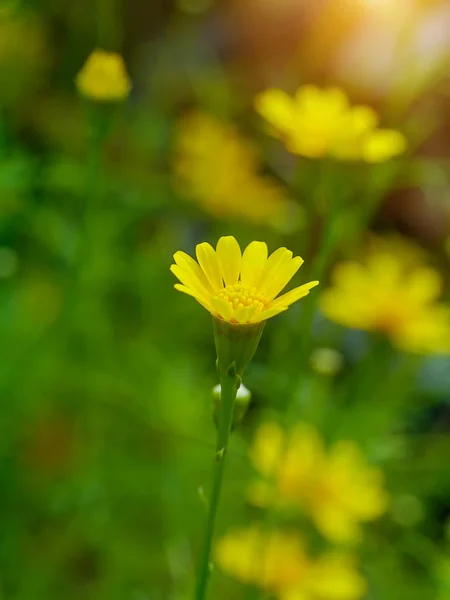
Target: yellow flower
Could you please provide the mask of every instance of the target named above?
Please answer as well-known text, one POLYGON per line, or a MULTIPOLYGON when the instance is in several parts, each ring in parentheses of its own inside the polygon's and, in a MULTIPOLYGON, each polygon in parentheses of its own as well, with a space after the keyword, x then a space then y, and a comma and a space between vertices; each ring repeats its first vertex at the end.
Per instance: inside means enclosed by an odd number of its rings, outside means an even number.
POLYGON ((100 49, 96 49, 91 54, 78 74, 76 78, 76 85, 80 93, 84 96, 92 100, 99 102, 115 102, 123 100, 127 98, 131 89, 131 84, 124 61, 120 54, 112 52, 107 52, 100 49))
POLYGON ((337 266, 334 273, 334 285, 323 294, 321 302, 322 311, 330 319, 348 327, 372 331, 379 331, 388 337, 394 345, 403 350, 411 352, 430 354, 450 352, 450 308, 437 301, 442 287, 442 279, 438 272, 420 262, 414 261, 408 252, 409 244, 400 252, 390 251, 388 245, 370 250, 362 261, 350 261, 337 266))
POLYGON ((303 540, 297 535, 291 532, 273 531, 263 531, 256 524, 244 529, 232 531, 217 542, 215 549, 215 557, 219 567, 233 577, 246 584, 259 587, 281 600, 356 600, 364 594, 366 586, 351 557, 339 554, 327 554, 312 558, 307 554, 303 540))
POLYGON ((174 284, 176 289, 193 297, 216 318, 232 324, 253 324, 260 323, 286 310, 293 303, 309 294, 310 289, 318 285, 317 281, 310 282, 294 289, 277 298, 276 297, 285 287, 303 263, 303 258, 293 256, 292 252, 283 247, 276 250, 269 257, 267 246, 264 242, 253 241, 246 248, 242 254, 239 244, 233 236, 220 237, 215 250, 206 242, 196 245, 196 255, 198 263, 185 253, 181 251, 176 252, 174 256, 175 264, 170 267, 181 283, 174 284))
POLYGON ((258 95, 255 100, 256 111, 269 123, 271 133, 282 141, 291 153, 311 158, 330 156, 343 160, 364 160, 368 162, 380 162, 402 153, 406 147, 406 139, 398 131, 377 129, 378 117, 374 110, 367 106, 351 106, 347 96, 343 90, 333 87, 321 89, 311 85, 306 85, 299 88, 293 97, 280 89, 269 89, 258 95))
POLYGON ((348 542, 357 541, 360 536, 360 523, 374 519, 382 514, 386 507, 387 499, 382 487, 382 475, 378 469, 367 465, 357 445, 349 441, 337 442, 327 453, 318 434, 312 427, 305 424, 299 424, 287 435, 277 423, 266 423, 259 427, 250 454, 253 465, 264 478, 251 485, 249 492, 252 503, 263 506, 274 503, 292 507, 297 506, 302 507, 309 515, 321 533, 331 540, 348 542))
POLYGON ((271 177, 258 175, 259 164, 255 150, 252 145, 241 137, 234 126, 223 123, 206 113, 194 112, 184 117, 178 127, 175 145, 175 157, 174 164, 175 184, 182 194, 191 198, 201 205, 204 209, 215 217, 220 218, 231 216, 263 224, 282 224, 288 217, 291 204, 287 199, 282 189, 271 177))

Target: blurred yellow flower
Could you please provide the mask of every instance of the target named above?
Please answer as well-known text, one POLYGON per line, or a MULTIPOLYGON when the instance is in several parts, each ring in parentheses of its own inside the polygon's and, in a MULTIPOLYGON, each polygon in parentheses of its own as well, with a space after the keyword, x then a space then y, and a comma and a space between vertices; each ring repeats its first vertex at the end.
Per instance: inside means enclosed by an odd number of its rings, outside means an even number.
MULTIPOLYGON (((378 331, 386 335, 395 346, 408 352, 431 354, 450 352, 450 307, 437 301, 442 287, 442 278, 437 271, 427 266, 421 261, 413 261, 408 251, 408 243, 404 251, 396 252, 390 251, 389 245, 376 247, 369 251, 362 261, 348 261, 337 266, 333 275, 334 285, 322 294, 321 305, 323 313, 330 319, 348 327, 372 331, 378 331)), ((413 256, 417 256, 417 252, 413 252, 413 256)))
POLYGON ((320 532, 330 540, 348 542, 357 541, 360 536, 360 523, 375 519, 386 510, 387 498, 382 486, 382 474, 378 469, 367 464, 357 445, 350 441, 338 441, 327 453, 316 430, 307 424, 298 424, 287 435, 277 423, 270 422, 261 425, 257 432, 250 453, 251 460, 255 468, 263 477, 249 487, 249 497, 254 504, 264 506, 273 503, 283 506, 300 506, 307 512, 320 532))
POLYGON ((357 571, 355 562, 350 556, 339 554, 326 554, 315 557, 308 556, 303 540, 294 532, 264 531, 255 524, 244 529, 236 530, 231 532, 218 541, 215 548, 215 556, 218 566, 224 571, 241 582, 261 588, 281 600, 356 600, 364 595, 366 587, 364 580, 357 571))
POLYGON ((282 189, 272 178, 260 175, 256 152, 252 145, 241 137, 234 126, 223 123, 206 113, 194 112, 181 119, 176 135, 174 169, 176 185, 183 194, 195 200, 206 211, 216 217, 232 216, 263 224, 282 224, 289 216, 289 211, 292 205, 287 199, 282 189))
POLYGON ((242 253, 239 244, 232 235, 219 238, 215 251, 211 245, 206 242, 196 245, 196 255, 198 263, 188 255, 180 250, 174 254, 175 264, 171 266, 171 270, 182 284, 175 284, 176 289, 192 296, 214 316, 227 322, 235 324, 259 323, 286 310, 293 303, 309 294, 310 289, 317 285, 318 281, 310 282, 294 289, 277 298, 276 297, 286 286, 303 263, 303 258, 293 256, 292 252, 283 247, 276 250, 268 257, 267 245, 263 242, 252 241, 242 253))
POLYGON ((78 74, 76 78, 76 85, 80 93, 84 96, 92 100, 99 102, 115 102, 123 100, 127 98, 131 89, 131 84, 124 61, 120 54, 112 52, 107 52, 100 49, 96 49, 91 54, 78 74))
POLYGON ((394 130, 385 130, 377 129, 378 117, 374 110, 367 106, 351 106, 348 97, 342 89, 334 87, 320 89, 312 85, 300 86, 293 97, 280 89, 268 89, 255 97, 255 109, 270 124, 270 132, 282 141, 291 153, 311 158, 329 156, 342 160, 364 160, 368 162, 381 162, 400 154, 406 149, 406 140, 402 134, 394 130))

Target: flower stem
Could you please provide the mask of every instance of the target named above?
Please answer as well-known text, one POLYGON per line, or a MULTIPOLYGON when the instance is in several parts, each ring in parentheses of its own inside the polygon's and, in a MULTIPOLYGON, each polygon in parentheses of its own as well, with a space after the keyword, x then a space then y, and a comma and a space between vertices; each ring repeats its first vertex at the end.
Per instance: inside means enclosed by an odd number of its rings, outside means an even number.
POLYGON ((240 378, 237 374, 233 363, 226 371, 221 371, 219 366, 219 375, 221 387, 221 404, 219 418, 217 439, 216 454, 213 470, 212 488, 203 545, 198 568, 195 595, 195 600, 204 600, 206 596, 206 591, 210 570, 210 559, 215 526, 221 492, 229 440, 232 425, 236 395, 240 382, 240 378))

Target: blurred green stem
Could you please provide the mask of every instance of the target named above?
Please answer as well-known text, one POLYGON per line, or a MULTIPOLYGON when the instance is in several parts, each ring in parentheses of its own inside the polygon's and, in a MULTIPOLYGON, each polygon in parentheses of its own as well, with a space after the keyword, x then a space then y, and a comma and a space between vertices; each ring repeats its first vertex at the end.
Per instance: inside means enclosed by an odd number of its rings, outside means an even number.
POLYGON ((195 595, 195 600, 204 600, 206 596, 206 591, 210 570, 210 560, 216 519, 221 492, 229 440, 233 419, 234 408, 237 390, 240 384, 240 377, 236 374, 234 363, 224 370, 218 365, 220 383, 221 387, 221 406, 219 416, 215 462, 214 461, 212 487, 202 551, 198 567, 195 595))

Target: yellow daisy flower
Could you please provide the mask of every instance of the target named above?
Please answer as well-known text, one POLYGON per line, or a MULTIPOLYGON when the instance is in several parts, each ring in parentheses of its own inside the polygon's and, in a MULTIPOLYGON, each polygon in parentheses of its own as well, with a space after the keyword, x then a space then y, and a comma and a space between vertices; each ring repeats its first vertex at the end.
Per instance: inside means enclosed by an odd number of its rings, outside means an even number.
POLYGON ((259 174, 260 167, 256 151, 252 144, 242 137, 232 124, 224 123, 208 114, 200 112, 192 112, 184 117, 178 125, 176 133, 174 160, 175 187, 185 196, 196 202, 207 212, 217 218, 235 217, 257 223, 283 226, 290 214, 292 206, 282 188, 273 178, 259 174))
POLYGON ((174 254, 175 264, 170 267, 181 283, 174 284, 176 289, 193 297, 217 319, 233 324, 258 324, 286 310, 293 303, 307 295, 312 288, 318 285, 318 281, 313 281, 297 287, 277 298, 278 294, 284 289, 303 263, 303 258, 293 256, 292 252, 283 247, 276 250, 269 257, 267 246, 264 242, 254 241, 249 244, 242 253, 239 244, 233 236, 223 236, 219 240, 215 249, 206 242, 196 245, 197 262, 184 252, 179 251, 174 254))
POLYGON ((120 54, 113 52, 107 52, 100 49, 96 49, 91 54, 78 74, 76 78, 76 85, 80 93, 87 98, 99 102, 117 102, 127 98, 131 89, 131 84, 124 61, 120 54))
POLYGON ((311 158, 330 156, 342 160, 363 160, 369 162, 381 162, 405 152, 406 140, 399 131, 377 129, 378 116, 373 109, 367 106, 351 106, 346 94, 341 88, 331 87, 321 89, 313 85, 300 86, 293 97, 280 89, 268 89, 255 97, 255 109, 269 124, 272 135, 280 139, 291 153, 311 158))
POLYGON ((345 93, 339 88, 326 88, 322 90, 312 85, 306 85, 299 88, 293 98, 283 90, 273 89, 266 90, 255 98, 255 107, 257 111, 272 127, 272 133, 284 142, 288 150, 293 153, 312 158, 322 157, 328 154, 336 138, 340 134, 342 120, 348 116, 349 102, 345 93))
POLYGON ((357 445, 349 441, 338 442, 327 452, 316 430, 309 425, 299 424, 287 435, 278 424, 272 422, 261 425, 255 437, 250 453, 251 460, 255 468, 263 477, 249 487, 249 499, 256 505, 265 506, 273 503, 284 506, 299 506, 307 512, 320 532, 333 541, 357 541, 361 534, 360 523, 375 519, 386 510, 387 498, 382 486, 382 473, 376 468, 368 465, 357 445))
POLYGON ((349 261, 336 266, 333 277, 333 286, 324 293, 321 300, 321 307, 324 314, 330 319, 345 326, 370 331, 379 331, 388 337, 394 345, 405 351, 429 354, 450 353, 450 307, 437 302, 442 288, 442 279, 438 272, 420 262, 411 260, 406 246, 405 251, 393 253, 388 248, 380 246, 369 251, 362 261, 349 261))
POLYGON ((356 600, 362 597, 366 588, 364 580, 357 571, 355 561, 348 555, 331 553, 312 558, 308 555, 302 538, 293 532, 271 531, 264 531, 255 524, 249 527, 230 532, 218 541, 215 548, 215 556, 218 566, 227 573, 245 584, 259 587, 280 600, 356 600))

